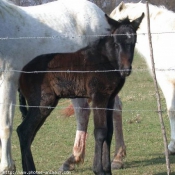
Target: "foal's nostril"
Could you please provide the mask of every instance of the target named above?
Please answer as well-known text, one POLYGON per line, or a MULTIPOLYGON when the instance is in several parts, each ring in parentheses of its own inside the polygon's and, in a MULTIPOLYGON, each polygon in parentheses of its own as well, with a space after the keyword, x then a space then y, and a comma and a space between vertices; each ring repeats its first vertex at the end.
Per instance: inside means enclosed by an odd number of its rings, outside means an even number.
POLYGON ((130 75, 131 71, 131 69, 123 69, 120 73, 122 77, 126 77, 130 75))

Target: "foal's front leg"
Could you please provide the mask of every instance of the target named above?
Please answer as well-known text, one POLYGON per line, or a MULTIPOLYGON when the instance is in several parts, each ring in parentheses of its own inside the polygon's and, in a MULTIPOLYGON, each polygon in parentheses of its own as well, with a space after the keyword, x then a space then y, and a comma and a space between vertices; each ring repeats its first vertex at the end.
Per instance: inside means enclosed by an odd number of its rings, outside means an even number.
MULTIPOLYGON (((110 154, 110 148, 111 138, 113 137, 109 137, 108 132, 108 123, 106 114, 106 110, 103 108, 106 108, 107 104, 107 101, 105 104, 106 99, 101 99, 100 101, 104 103, 99 105, 100 102, 98 100, 98 102, 93 101, 93 108, 97 107, 98 108, 93 110, 94 114, 94 128, 95 146, 95 153, 94 157, 93 170, 96 175, 109 175, 113 174, 111 173, 110 154), (97 109, 100 108, 102 109, 97 109), (104 151, 103 149, 104 147, 104 151)), ((112 115, 110 119, 111 121, 112 119, 112 115)))
POLYGON ((103 170, 109 174, 108 172, 111 172, 111 168, 110 155, 110 148, 112 139, 113 131, 113 112, 114 100, 109 100, 109 102, 106 110, 106 114, 107 128, 107 135, 106 139, 103 144, 103 159, 102 157, 103 165, 103 170))

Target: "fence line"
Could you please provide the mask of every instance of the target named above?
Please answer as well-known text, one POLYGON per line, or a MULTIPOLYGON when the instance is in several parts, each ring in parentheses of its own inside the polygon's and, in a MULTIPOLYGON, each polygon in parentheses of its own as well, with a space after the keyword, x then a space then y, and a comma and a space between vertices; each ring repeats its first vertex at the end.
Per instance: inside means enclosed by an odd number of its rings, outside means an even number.
MULTIPOLYGON (((111 111, 126 112, 136 112, 134 111, 141 112, 153 112, 157 113, 162 112, 166 112, 167 110, 165 109, 160 111, 156 110, 147 109, 143 110, 135 109, 130 109, 126 110, 125 108, 125 110, 121 109, 123 110, 117 109, 104 108, 100 108, 94 107, 96 108, 91 107, 87 108, 79 107, 74 107, 74 109, 81 109, 90 110, 88 109, 93 110, 93 109, 100 110, 105 110, 107 109, 111 111)), ((29 108, 27 107, 37 108, 41 108, 56 109, 64 109, 68 108, 67 106, 65 107, 55 106, 57 107, 47 106, 34 106, 22 105, 14 104, 10 103, 12 104, 4 103, 0 103, 0 105, 4 104, 8 106, 22 107, 26 107, 29 108)), ((175 110, 173 110, 169 112, 174 112, 175 110)))
MULTIPOLYGON (((62 34, 62 36, 51 36, 47 37, 39 36, 26 37, 28 36, 16 37, 0 37, 0 41, 13 40, 33 39, 58 39, 62 37, 68 38, 68 37, 72 38, 81 37, 100 37, 111 36, 115 36, 113 35, 76 35, 78 36, 66 34, 62 34)), ((68 73, 91 73, 93 72, 98 73, 102 72, 103 73, 107 72, 124 71, 122 70, 110 70, 98 71, 100 70, 92 71, 78 71, 80 70, 73 71, 69 70, 63 71, 35 71, 27 72, 20 70, 8 70, 0 68, 0 87, 3 83, 3 80, 1 76, 2 71, 3 72, 5 73, 9 72, 22 73, 35 73, 33 74, 42 73, 57 73, 61 72, 68 73)), ((143 110, 131 109, 127 110, 109 109, 108 110, 120 111, 127 112, 141 111, 158 112, 164 112, 167 110, 164 110, 160 111, 147 109, 143 110)), ((10 104, 0 103, 1 106, 3 104, 8 105, 12 105, 18 107, 36 107, 47 108, 51 108, 64 109, 68 107, 61 107, 39 106, 26 106, 14 104, 10 104)), ((173 34, 175 34, 175 32, 167 31, 163 32, 153 32, 150 34, 154 35, 173 34)), ((141 72, 152 71, 152 70, 148 68, 146 69, 134 69, 133 67, 132 72, 141 72)), ((159 68, 155 68, 156 71, 175 71, 175 68, 169 68, 165 69, 159 68)), ((149 35, 148 31, 144 33, 137 33, 137 35, 149 35)), ((89 107, 91 108, 81 108, 81 109, 101 109, 103 110, 107 108, 93 108, 89 107)), ((125 34, 114 34, 117 35, 127 35, 125 34)), ((80 109, 80 108, 81 107, 75 107, 75 109, 80 109)))
POLYGON ((150 55, 152 67, 153 77, 156 94, 157 104, 157 110, 161 112, 158 112, 158 114, 160 122, 163 139, 165 152, 166 165, 167 169, 167 175, 169 175, 171 171, 169 157, 168 143, 167 138, 165 127, 165 126, 162 113, 161 111, 162 109, 161 100, 158 86, 156 74, 155 67, 154 56, 153 51, 152 38, 150 28, 150 17, 148 1, 146 1, 147 17, 147 27, 149 35, 148 36, 149 45, 150 51, 150 55))
MULTIPOLYGON (((125 34, 116 34, 104 35, 106 34, 102 35, 97 35, 99 34, 95 35, 94 34, 92 35, 79 35, 75 36, 77 35, 62 34, 61 36, 46 36, 48 37, 44 36, 29 36, 13 37, 7 37, 9 36, 4 37, 0 37, 0 40, 15 40, 30 39, 58 39, 62 37, 68 38, 67 37, 73 38, 80 37, 99 37, 112 36, 123 35, 127 35, 125 34)), ((152 32, 151 35, 170 34, 175 34, 175 32, 167 31, 163 32, 152 32)), ((148 35, 148 33, 146 32, 144 33, 137 33, 137 35, 148 35)), ((126 34, 129 35, 135 35, 133 34, 126 34)))
MULTIPOLYGON (((21 73, 32 74, 47 73, 102 73, 117 72, 128 71, 137 72, 141 73, 139 72, 145 72, 150 71, 152 70, 148 68, 146 69, 141 69, 143 68, 138 69, 137 67, 137 69, 135 68, 123 70, 118 69, 112 70, 105 70, 101 71, 103 70, 87 71, 73 70, 69 70, 69 69, 65 71, 55 71, 57 70, 53 71, 30 71, 28 72, 20 70, 15 70, 11 69, 13 70, 1 69, 0 67, 0 73, 4 72, 5 73, 10 72, 21 73)), ((175 71, 175 68, 169 68, 165 69, 159 68, 155 68, 156 71, 164 72, 165 71, 175 71)))

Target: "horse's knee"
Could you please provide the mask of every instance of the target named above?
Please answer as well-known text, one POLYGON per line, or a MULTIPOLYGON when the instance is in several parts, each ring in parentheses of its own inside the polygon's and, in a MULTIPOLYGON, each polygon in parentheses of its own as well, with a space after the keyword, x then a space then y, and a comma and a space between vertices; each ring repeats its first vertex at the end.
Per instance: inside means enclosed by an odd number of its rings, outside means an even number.
POLYGON ((84 115, 82 116, 89 116, 90 115, 90 111, 89 104, 87 100, 88 99, 83 98, 81 99, 72 99, 72 103, 74 107, 76 114, 76 115, 80 116, 84 115))
POLYGON ((4 139, 9 139, 11 136, 12 131, 12 127, 11 126, 7 126, 5 127, 0 129, 0 136, 1 140, 4 139))
POLYGON ((30 138, 30 133, 26 130, 24 129, 27 129, 24 125, 23 123, 17 127, 16 132, 17 132, 20 144, 22 150, 26 148, 27 148, 28 144, 27 144, 30 138))
POLYGON ((89 105, 87 99, 83 99, 85 98, 81 99, 74 99, 73 98, 72 103, 74 107, 77 121, 77 130, 84 131, 86 132, 87 130, 89 119, 90 114, 90 110, 89 105))
POLYGON ((96 128, 95 127, 94 132, 95 141, 102 142, 102 144, 107 137, 107 128, 96 128))
MULTIPOLYGON (((16 130, 20 143, 20 145, 23 139, 23 131, 22 133, 23 130, 21 126, 22 125, 19 125, 16 130)), ((25 137, 24 136, 24 138, 25 138, 25 137)))

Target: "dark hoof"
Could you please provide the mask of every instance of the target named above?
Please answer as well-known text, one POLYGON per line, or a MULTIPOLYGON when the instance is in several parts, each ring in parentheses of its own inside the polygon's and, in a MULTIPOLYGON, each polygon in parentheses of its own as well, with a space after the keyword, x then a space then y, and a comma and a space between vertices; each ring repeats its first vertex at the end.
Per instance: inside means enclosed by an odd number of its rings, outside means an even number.
POLYGON ((63 164, 59 169, 59 171, 63 172, 66 171, 71 171, 75 170, 75 168, 74 164, 63 164))
POLYGON ((112 175, 112 173, 110 172, 106 173, 104 174, 106 175, 112 175))
POLYGON ((119 161, 113 161, 111 164, 111 169, 115 170, 118 169, 123 169, 124 167, 123 163, 119 161))

